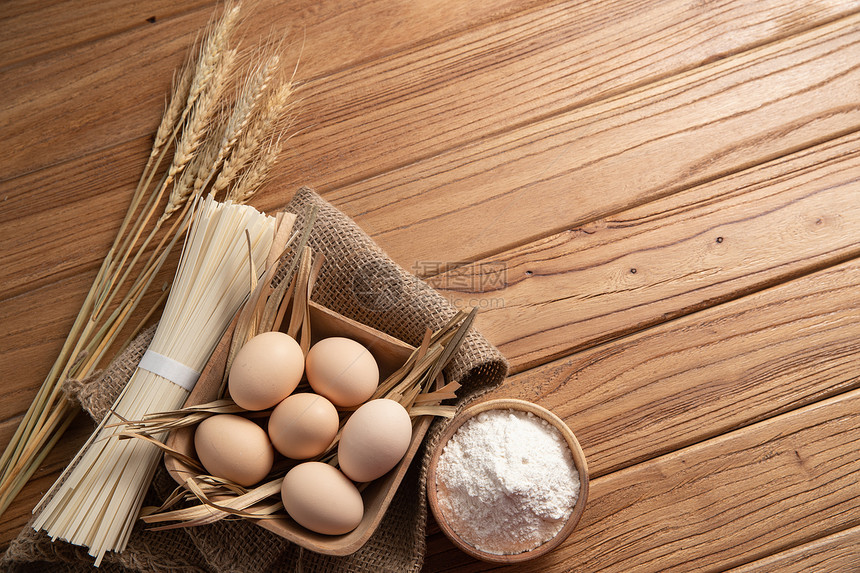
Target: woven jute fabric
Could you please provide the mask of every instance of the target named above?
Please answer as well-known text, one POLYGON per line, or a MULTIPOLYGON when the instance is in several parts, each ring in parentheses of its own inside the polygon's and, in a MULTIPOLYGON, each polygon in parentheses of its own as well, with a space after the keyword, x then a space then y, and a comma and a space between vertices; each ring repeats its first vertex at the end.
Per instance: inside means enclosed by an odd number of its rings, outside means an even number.
MULTIPOLYGON (((428 457, 447 421, 435 421, 376 532, 364 546, 352 555, 337 557, 318 554, 302 548, 248 521, 226 520, 205 526, 158 532, 149 531, 138 522, 125 551, 106 555, 100 570, 111 572, 236 572, 263 573, 289 571, 320 572, 385 572, 398 573, 421 570, 424 558, 427 511, 425 485, 428 457)), ((285 210, 297 214, 296 230, 301 231, 311 208, 317 212, 308 244, 326 257, 314 288, 313 300, 348 317, 417 346, 428 328, 437 329, 456 313, 456 309, 428 285, 393 262, 352 220, 308 188, 299 189, 285 210)), ((51 539, 27 526, 11 544, 0 563, 0 571, 91 571, 93 560, 84 549, 51 539)), ((508 365, 503 356, 476 331, 471 331, 445 371, 446 378, 463 384, 456 404, 461 406, 497 385, 506 377, 508 365)), ((136 338, 105 370, 88 380, 70 384, 69 392, 96 421, 101 419, 132 375, 155 330, 151 328, 136 338)), ((161 466, 147 495, 146 505, 158 505, 176 485, 161 466)))

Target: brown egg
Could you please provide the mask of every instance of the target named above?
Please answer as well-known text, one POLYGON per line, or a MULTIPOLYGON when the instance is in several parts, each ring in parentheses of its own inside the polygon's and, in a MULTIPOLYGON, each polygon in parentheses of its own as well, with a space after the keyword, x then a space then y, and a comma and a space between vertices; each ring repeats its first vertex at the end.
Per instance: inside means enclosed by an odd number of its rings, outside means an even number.
POLYGON ((356 406, 368 400, 373 394, 379 382, 379 369, 373 355, 361 344, 351 339, 340 337, 331 337, 319 341, 311 347, 306 359, 306 375, 310 384, 314 391, 324 396, 337 406, 344 407, 356 406))
POLYGON ((289 395, 300 382, 304 368, 304 356, 298 343, 285 333, 273 331, 259 334, 247 342, 236 355, 229 374, 229 391, 232 398, 239 406, 247 410, 261 410, 273 407, 289 395))
POLYGON ((194 437, 195 450, 200 461, 211 475, 231 480, 243 486, 250 486, 262 481, 272 469, 274 458, 274 451, 265 431, 251 420, 233 414, 219 414, 207 418, 198 425, 194 437))
POLYGON ((329 535, 338 535, 348 533, 357 527, 363 517, 364 507, 362 497, 355 485, 335 467, 321 462, 304 462, 291 469, 283 479, 281 493, 284 506, 288 514, 300 525, 317 533, 329 535))
POLYGON ((343 428, 338 446, 338 464, 345 475, 356 482, 367 482, 380 477, 396 466, 408 450, 411 439, 412 430, 411 419, 405 408, 393 400, 387 399, 378 399, 367 402, 350 415, 343 428))
POLYGON ((323 396, 311 393, 300 393, 289 396, 276 406, 268 421, 268 433, 272 443, 281 454, 293 459, 307 459, 323 453, 332 442, 339 428, 339 417, 335 406, 323 396))

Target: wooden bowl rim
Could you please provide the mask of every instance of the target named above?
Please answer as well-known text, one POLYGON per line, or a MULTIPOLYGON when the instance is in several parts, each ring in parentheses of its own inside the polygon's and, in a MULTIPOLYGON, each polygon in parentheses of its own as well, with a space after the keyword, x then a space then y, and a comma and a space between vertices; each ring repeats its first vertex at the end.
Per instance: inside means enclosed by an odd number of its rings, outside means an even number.
POLYGON ((518 563, 537 558, 548 553, 565 541, 579 523, 587 501, 589 486, 587 463, 584 453, 574 433, 564 421, 551 411, 535 403, 518 399, 499 398, 482 401, 467 407, 455 416, 445 429, 435 446, 428 464, 426 485, 428 504, 442 532, 460 549, 471 556, 484 562, 508 564, 518 563), (443 513, 439 507, 436 484, 438 460, 444 447, 464 422, 481 413, 491 410, 512 410, 529 412, 545 420, 560 432, 569 446, 580 480, 580 489, 576 504, 562 529, 552 538, 535 548, 516 554, 497 554, 481 551, 463 540, 448 524, 443 513))

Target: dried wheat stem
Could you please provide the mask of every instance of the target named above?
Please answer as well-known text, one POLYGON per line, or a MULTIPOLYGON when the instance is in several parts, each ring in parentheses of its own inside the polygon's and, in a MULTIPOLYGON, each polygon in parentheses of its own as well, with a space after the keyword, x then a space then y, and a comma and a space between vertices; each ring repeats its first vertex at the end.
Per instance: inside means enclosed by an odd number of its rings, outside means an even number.
MULTIPOLYGON (((129 236, 124 232, 131 222, 133 212, 137 211, 144 193, 148 189, 154 175, 167 151, 168 145, 174 136, 181 121, 182 114, 190 89, 194 70, 189 59, 183 65, 178 77, 174 81, 170 99, 160 122, 149 157, 139 180, 128 211, 117 233, 114 244, 106 257, 106 261, 113 261, 113 256, 117 249, 120 239, 125 237, 125 241, 119 250, 125 250, 129 236)), ((107 277, 111 273, 104 273, 99 282, 98 290, 104 293, 107 277)), ((109 265, 112 272, 116 265, 109 265)), ((141 218, 138 214, 138 223, 141 218)))
MULTIPOLYGON (((196 102, 178 141, 173 161, 168 172, 167 184, 171 183, 175 176, 185 168, 204 140, 219 108, 220 101, 228 84, 229 77, 237 56, 236 48, 224 51, 210 83, 196 102)), ((175 212, 184 201, 182 195, 170 197, 164 215, 175 212)))
POLYGON ((238 98, 232 114, 227 122, 220 144, 219 152, 215 162, 215 169, 219 166, 221 162, 231 151, 239 138, 244 132, 257 108, 260 100, 267 91, 270 84, 280 66, 280 57, 276 54, 270 57, 253 71, 246 82, 238 98))
MULTIPOLYGON (((138 187, 138 192, 142 193, 149 186, 157 168, 167 152, 167 148, 164 144, 175 139, 186 122, 189 114, 195 109, 198 100, 217 76, 217 72, 222 61, 239 18, 239 4, 227 3, 221 17, 210 24, 198 57, 196 66, 185 65, 180 81, 159 127, 150 159, 145 169, 138 187), (157 159, 151 159, 157 154, 157 159)), ((149 207, 139 215, 134 227, 140 229, 149 219, 149 207)), ((129 243, 131 236, 137 242, 140 232, 128 235, 121 249, 123 253, 128 253, 134 243, 129 243)), ((154 196, 161 197, 168 182, 160 185, 154 196)), ((118 236, 123 235, 127 224, 125 221, 118 236)), ((111 288, 113 283, 108 283, 102 290, 111 288)), ((169 175, 168 180, 176 176, 174 172, 169 175)), ((118 268, 126 261, 124 257, 118 268)))
MULTIPOLYGON (((123 283, 141 255, 163 224, 192 195, 185 188, 174 186, 164 211, 126 268, 126 263, 131 255, 153 213, 154 208, 175 178, 187 165, 201 144, 219 105, 219 101, 225 90, 237 56, 237 50, 226 48, 238 13, 238 7, 228 10, 205 41, 191 85, 191 90, 180 120, 183 124, 180 138, 175 147, 173 160, 167 173, 148 202, 148 208, 143 211, 136 222, 133 230, 122 246, 123 255, 103 288, 103 292, 116 292, 123 283), (120 270, 125 267, 125 270, 119 278, 120 270)), ((99 310, 111 301, 112 297, 98 305, 99 310)), ((181 127, 177 125, 174 132, 181 127)))
POLYGON ((146 270, 131 288, 122 302, 115 310, 90 343, 86 349, 88 358, 83 364, 81 370, 85 372, 91 371, 100 362, 108 348, 112 345, 120 331, 124 327, 146 292, 166 259, 170 249, 162 253, 156 264, 146 270))
MULTIPOLYGON (((82 347, 78 336, 88 323, 89 311, 94 301, 96 292, 95 287, 101 275, 107 268, 107 261, 103 261, 98 275, 81 308, 57 358, 48 374, 3 453, 0 463, 3 471, 0 487, 18 476, 21 472, 21 453, 31 439, 33 434, 41 428, 49 415, 48 411, 54 406, 55 397, 61 382, 66 377, 72 362, 82 347)), ((36 467, 26 466, 29 476, 36 467)), ((21 488, 13 489, 12 497, 21 488)))
MULTIPOLYGON (((218 71, 214 75, 207 88, 196 102, 177 145, 172 165, 153 196, 154 201, 158 202, 177 174, 183 170, 195 155, 203 141, 218 108, 219 101, 228 83, 229 75, 236 57, 236 49, 226 51, 222 56, 218 71)), ((151 209, 147 211, 146 216, 137 227, 132 239, 122 258, 120 268, 126 267, 122 275, 117 281, 117 272, 109 285, 114 295, 128 278, 130 272, 160 229, 164 222, 183 206, 187 206, 193 194, 193 186, 174 185, 164 211, 145 240, 141 243, 127 267, 125 264, 153 213, 151 209)), ((150 256, 150 260, 144 268, 144 274, 154 258, 150 256)), ((113 295, 106 301, 109 305, 113 295)), ((161 249, 159 245, 154 255, 161 249)))
MULTIPOLYGON (((143 195, 148 188, 160 164, 168 149, 169 145, 177 130, 189 92, 194 71, 190 61, 186 61, 181 70, 178 79, 174 83, 170 99, 157 131, 151 152, 137 185, 129 210, 116 236, 114 244, 106 257, 112 263, 120 238, 126 238, 119 250, 124 251, 127 247, 131 235, 126 235, 125 230, 131 222, 132 215, 138 208, 143 195)), ((99 282, 98 290, 103 294, 109 287, 109 277, 115 269, 115 265, 111 264, 108 273, 104 273, 99 282)), ((151 200, 138 216, 138 225, 143 213, 152 208, 151 200)))
POLYGON ((234 4, 228 1, 221 16, 214 24, 210 24, 209 30, 200 51, 194 76, 189 91, 184 110, 190 110, 195 104, 198 98, 208 87, 212 79, 217 73, 223 54, 227 51, 231 38, 239 19, 240 4, 234 4))
POLYGON ((277 162, 281 149, 280 138, 272 141, 261 150, 259 154, 255 157, 250 166, 240 177, 227 194, 226 198, 237 203, 245 203, 252 198, 261 185, 266 179, 271 170, 277 162))
POLYGON ((270 96, 265 100, 265 104, 239 139, 231 153, 226 159, 220 172, 213 186, 213 191, 217 193, 227 188, 251 162, 260 148, 261 144, 271 139, 272 135, 278 132, 280 125, 293 93, 293 86, 292 81, 286 81, 276 88, 270 96))
POLYGON ((204 94, 239 19, 239 6, 229 1, 220 18, 209 27, 210 33, 203 45, 196 66, 186 65, 179 76, 157 133, 154 144, 120 228, 96 275, 71 329, 51 369, 0 459, 1 472, 0 487, 4 493, 0 505, 0 514, 31 475, 68 425, 68 418, 61 419, 67 412, 77 411, 60 398, 62 383, 74 369, 80 375, 86 375, 91 364, 83 364, 75 359, 87 345, 92 345, 92 335, 100 333, 97 322, 119 288, 117 278, 161 196, 166 183, 160 183, 142 207, 142 202, 164 157, 200 97, 204 94), (21 457, 25 451, 36 455, 21 457))
MULTIPOLYGON (((68 402, 62 402, 60 408, 63 412, 62 418, 55 424, 42 426, 40 430, 46 430, 47 441, 40 441, 38 452, 35 456, 21 460, 14 466, 15 470, 9 477, 4 479, 0 488, 2 492, 0 496, 0 514, 4 513, 16 496, 39 467, 75 418, 77 417, 78 409, 68 402)), ((34 443, 32 437, 26 444, 34 443)))

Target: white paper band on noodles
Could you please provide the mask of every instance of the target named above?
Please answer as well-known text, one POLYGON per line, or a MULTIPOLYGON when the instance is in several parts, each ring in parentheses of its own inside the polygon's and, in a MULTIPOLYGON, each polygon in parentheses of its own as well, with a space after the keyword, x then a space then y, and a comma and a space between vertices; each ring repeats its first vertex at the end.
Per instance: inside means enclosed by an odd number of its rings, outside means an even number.
POLYGON ((143 356, 138 367, 153 373, 166 379, 176 384, 189 392, 193 389, 199 377, 200 373, 193 369, 171 358, 148 349, 143 356))

